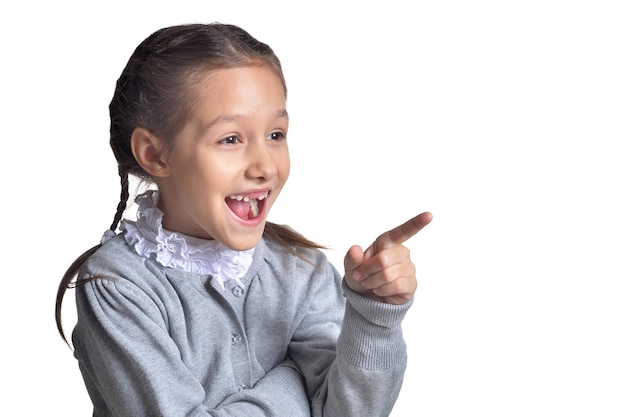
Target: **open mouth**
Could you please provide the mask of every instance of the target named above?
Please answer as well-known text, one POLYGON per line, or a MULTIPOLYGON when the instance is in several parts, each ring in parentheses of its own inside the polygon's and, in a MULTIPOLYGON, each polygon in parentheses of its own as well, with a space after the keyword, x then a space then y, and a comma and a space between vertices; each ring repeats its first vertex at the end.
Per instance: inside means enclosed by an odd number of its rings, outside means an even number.
POLYGON ((265 191, 267 192, 246 195, 240 194, 228 196, 225 201, 232 212, 239 218, 243 220, 252 220, 258 218, 263 211, 265 205, 265 201, 269 194, 269 191, 265 191))

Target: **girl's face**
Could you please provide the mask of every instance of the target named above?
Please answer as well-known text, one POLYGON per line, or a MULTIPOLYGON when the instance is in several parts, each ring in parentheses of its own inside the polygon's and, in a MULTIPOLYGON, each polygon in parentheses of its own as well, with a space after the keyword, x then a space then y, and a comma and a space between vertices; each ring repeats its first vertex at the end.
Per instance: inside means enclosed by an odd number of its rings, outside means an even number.
POLYGON ((216 239, 233 250, 246 250, 255 246, 261 238, 268 213, 288 178, 290 163, 286 138, 288 126, 285 97, 280 79, 270 67, 264 65, 211 70, 194 89, 198 100, 168 155, 169 175, 156 179, 161 195, 159 206, 164 213, 163 225, 166 229, 205 239, 216 239))

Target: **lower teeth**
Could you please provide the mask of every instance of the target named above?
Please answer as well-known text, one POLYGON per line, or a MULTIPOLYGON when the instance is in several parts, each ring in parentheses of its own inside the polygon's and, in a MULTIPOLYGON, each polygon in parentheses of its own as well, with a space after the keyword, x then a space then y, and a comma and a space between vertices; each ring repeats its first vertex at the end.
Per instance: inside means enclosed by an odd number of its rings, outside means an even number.
POLYGON ((257 199, 250 199, 249 204, 250 202, 250 206, 249 217, 251 218, 255 218, 259 215, 259 211, 257 199))

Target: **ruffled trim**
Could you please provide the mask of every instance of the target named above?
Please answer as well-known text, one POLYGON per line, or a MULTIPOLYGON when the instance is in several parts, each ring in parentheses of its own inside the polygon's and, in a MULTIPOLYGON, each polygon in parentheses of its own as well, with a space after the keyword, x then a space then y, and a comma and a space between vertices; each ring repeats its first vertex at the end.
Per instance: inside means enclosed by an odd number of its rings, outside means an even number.
POLYGON ((102 237, 101 238, 100 244, 102 245, 108 241, 116 236, 116 233, 112 230, 109 229, 104 232, 102 237))
POLYGON ((179 269, 194 273, 211 275, 217 279, 223 290, 226 283, 232 280, 243 287, 242 279, 251 265, 253 258, 254 248, 247 251, 236 251, 228 248, 216 240, 208 240, 196 238, 163 229, 162 224, 163 213, 158 207, 159 194, 157 190, 150 190, 137 196, 136 201, 138 207, 137 221, 123 220, 120 227, 128 244, 140 255, 154 260, 164 267, 179 269))

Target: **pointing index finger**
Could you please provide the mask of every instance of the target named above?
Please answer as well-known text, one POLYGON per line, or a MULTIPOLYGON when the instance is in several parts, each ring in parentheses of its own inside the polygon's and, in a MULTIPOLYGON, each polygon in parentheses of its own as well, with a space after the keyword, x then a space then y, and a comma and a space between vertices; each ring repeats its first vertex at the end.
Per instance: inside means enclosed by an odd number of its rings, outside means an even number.
POLYGON ((382 250, 401 244, 409 239, 419 232, 423 228, 431 222, 433 215, 427 211, 418 215, 399 226, 384 233, 377 238, 372 247, 374 254, 382 250))

